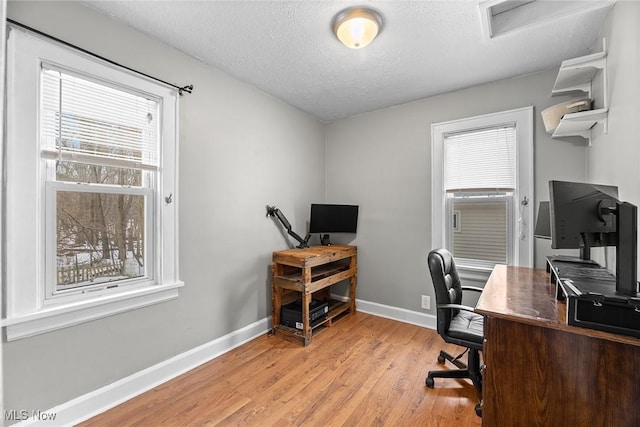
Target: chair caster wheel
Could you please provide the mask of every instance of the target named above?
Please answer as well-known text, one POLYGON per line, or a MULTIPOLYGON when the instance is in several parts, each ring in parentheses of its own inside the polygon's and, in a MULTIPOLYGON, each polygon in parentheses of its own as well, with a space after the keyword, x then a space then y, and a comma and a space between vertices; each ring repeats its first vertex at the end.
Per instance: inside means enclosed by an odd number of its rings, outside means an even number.
POLYGON ((445 358, 445 357, 441 355, 440 354, 437 358, 438 363, 441 364, 445 364, 446 359, 445 358))
POLYGON ((478 417, 482 417, 482 403, 477 403, 475 407, 475 412, 478 417))
POLYGON ((433 390, 434 386, 434 379, 429 377, 427 377, 425 382, 427 387, 432 388, 433 390))

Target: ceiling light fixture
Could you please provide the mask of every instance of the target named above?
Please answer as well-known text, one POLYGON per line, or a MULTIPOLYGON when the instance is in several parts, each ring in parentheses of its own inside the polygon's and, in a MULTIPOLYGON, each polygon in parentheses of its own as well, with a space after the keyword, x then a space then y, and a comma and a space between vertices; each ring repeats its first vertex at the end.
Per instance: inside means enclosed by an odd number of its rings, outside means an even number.
POLYGON ((332 26, 334 33, 339 40, 346 46, 353 49, 359 49, 365 47, 373 41, 380 31, 382 26, 382 17, 380 13, 370 8, 358 7, 344 9, 335 16, 332 26))

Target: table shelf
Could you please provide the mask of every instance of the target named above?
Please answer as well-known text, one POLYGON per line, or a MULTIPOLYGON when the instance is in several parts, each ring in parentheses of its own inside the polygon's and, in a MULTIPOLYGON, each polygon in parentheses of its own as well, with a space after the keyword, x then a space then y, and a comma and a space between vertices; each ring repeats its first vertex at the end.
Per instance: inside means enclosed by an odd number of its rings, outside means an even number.
POLYGON ((317 246, 309 248, 274 252, 272 270, 272 301, 273 309, 272 316, 273 322, 272 333, 281 335, 286 339, 308 345, 311 341, 314 332, 332 325, 333 321, 343 316, 355 312, 355 308, 357 277, 357 250, 356 246, 335 245, 333 246, 317 246), (281 307, 296 299, 302 299, 302 318, 303 330, 292 328, 281 324, 281 307), (309 320, 309 304, 312 299, 328 302, 329 306, 327 317, 320 322, 311 326, 309 320), (349 281, 349 297, 347 301, 339 301, 331 298, 331 286, 345 280, 349 281))
MULTIPOLYGON (((350 305, 348 301, 339 301, 334 299, 329 301, 329 311, 326 318, 311 327, 313 334, 316 334, 323 329, 332 325, 333 321, 341 317, 345 314, 349 314, 350 309, 350 305)), ((299 329, 293 328, 279 323, 274 329, 283 334, 287 334, 290 338, 294 338, 294 341, 302 342, 305 338, 303 331, 299 329)))

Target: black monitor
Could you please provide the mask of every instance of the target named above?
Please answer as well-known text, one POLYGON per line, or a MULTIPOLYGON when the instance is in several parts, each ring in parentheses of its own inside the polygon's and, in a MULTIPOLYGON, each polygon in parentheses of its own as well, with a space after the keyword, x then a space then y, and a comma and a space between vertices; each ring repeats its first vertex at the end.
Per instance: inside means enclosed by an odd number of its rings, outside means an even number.
MULTIPOLYGON (((358 205, 326 204, 312 204, 311 207, 309 233, 356 233, 357 228, 358 210, 358 205)), ((321 239, 322 244, 326 245, 330 244, 328 234, 325 234, 321 239)))
POLYGON ((538 214, 535 226, 534 235, 536 237, 546 239, 551 239, 550 210, 549 205, 549 201, 541 201, 539 204, 538 214))
POLYGON ((590 248, 600 246, 616 246, 616 291, 626 295, 635 296, 637 291, 637 208, 633 204, 619 201, 617 187, 604 185, 559 181, 550 181, 550 213, 552 248, 559 249, 580 249, 580 257, 584 260, 590 259, 590 248))
POLYGON ((610 209, 615 208, 618 198, 618 187, 585 183, 558 181, 550 181, 550 210, 552 249, 580 249, 580 259, 586 260, 590 259, 590 247, 615 246, 616 221, 615 216, 610 209))

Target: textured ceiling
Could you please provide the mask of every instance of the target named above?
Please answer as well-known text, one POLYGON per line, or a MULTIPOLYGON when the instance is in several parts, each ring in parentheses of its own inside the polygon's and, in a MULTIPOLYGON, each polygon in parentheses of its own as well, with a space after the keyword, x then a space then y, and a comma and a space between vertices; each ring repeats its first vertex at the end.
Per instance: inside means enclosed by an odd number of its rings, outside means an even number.
POLYGON ((575 12, 490 39, 483 37, 478 1, 246 1, 84 1, 86 5, 228 73, 326 122, 471 86, 559 66, 562 60, 590 53, 589 48, 597 44, 599 31, 612 5, 585 0, 575 12), (377 39, 365 49, 351 50, 340 44, 331 31, 331 22, 335 14, 349 6, 366 4, 380 11, 384 20, 383 28, 377 39))

